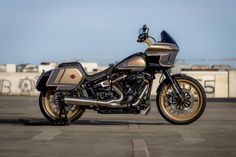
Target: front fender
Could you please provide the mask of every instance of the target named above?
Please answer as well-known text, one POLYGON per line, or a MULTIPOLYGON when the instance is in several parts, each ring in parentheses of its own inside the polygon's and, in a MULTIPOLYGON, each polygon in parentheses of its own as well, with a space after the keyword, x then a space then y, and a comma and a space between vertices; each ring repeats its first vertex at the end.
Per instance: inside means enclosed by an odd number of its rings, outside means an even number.
POLYGON ((52 71, 53 70, 48 70, 50 71, 44 72, 42 73, 38 79, 36 83, 36 88, 38 91, 42 91, 48 88, 46 85, 46 83, 52 71))
POLYGON ((179 73, 171 75, 172 78, 183 76, 185 76, 187 75, 182 73, 179 73))

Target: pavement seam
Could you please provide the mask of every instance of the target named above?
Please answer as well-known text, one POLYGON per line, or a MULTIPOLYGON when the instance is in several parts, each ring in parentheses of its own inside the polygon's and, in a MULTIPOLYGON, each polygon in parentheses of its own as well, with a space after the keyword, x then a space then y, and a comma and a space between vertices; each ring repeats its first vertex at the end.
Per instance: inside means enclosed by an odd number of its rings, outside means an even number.
POLYGON ((138 129, 138 125, 136 124, 129 124, 129 129, 134 130, 138 129))
POLYGON ((149 151, 146 144, 144 139, 132 139, 133 147, 133 157, 150 157, 149 151))
POLYGON ((33 138, 32 136, 32 140, 39 141, 48 141, 53 140, 55 136, 59 135, 61 133, 60 130, 56 129, 41 129, 41 133, 38 133, 40 134, 34 136, 33 138))
POLYGON ((205 140, 199 133, 184 129, 172 129, 175 131, 179 133, 180 134, 183 141, 183 143, 192 144, 196 144, 204 142, 205 140))

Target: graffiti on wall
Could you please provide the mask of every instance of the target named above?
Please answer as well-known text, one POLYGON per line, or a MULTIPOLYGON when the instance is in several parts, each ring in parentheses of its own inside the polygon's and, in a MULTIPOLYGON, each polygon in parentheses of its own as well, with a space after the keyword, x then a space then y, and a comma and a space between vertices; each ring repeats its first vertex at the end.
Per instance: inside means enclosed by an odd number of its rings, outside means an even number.
POLYGON ((204 89, 207 94, 213 94, 215 91, 215 80, 206 80, 198 79, 198 80, 202 85, 204 89))
POLYGON ((29 95, 33 95, 36 90, 35 88, 35 84, 38 78, 38 76, 35 76, 35 78, 30 78, 26 76, 25 78, 21 79, 18 80, 17 87, 13 87, 13 82, 12 84, 11 80, 5 79, 0 79, 0 94, 8 95, 12 94, 29 95), (16 90, 18 91, 20 92, 16 92, 16 90))
POLYGON ((35 81, 34 79, 30 79, 27 77, 23 79, 20 79, 18 86, 18 87, 21 91, 21 94, 26 95, 31 95, 29 94, 35 91, 35 81))
POLYGON ((11 93, 11 81, 10 81, 6 79, 0 79, 0 93, 9 94, 11 93))

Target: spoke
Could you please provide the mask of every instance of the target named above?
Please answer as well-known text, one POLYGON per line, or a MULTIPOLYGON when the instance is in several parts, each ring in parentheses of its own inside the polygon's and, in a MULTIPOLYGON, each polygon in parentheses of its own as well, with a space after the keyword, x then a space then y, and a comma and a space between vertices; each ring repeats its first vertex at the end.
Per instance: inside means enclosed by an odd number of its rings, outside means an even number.
POLYGON ((200 100, 198 98, 194 98, 194 102, 198 102, 200 100))
POLYGON ((168 110, 171 110, 173 108, 170 106, 166 106, 167 111, 168 110))
POLYGON ((189 86, 188 91, 191 91, 192 87, 189 83, 189 86))
POLYGON ((184 108, 187 109, 189 108, 189 105, 184 104, 184 108))
POLYGON ((185 100, 185 104, 190 105, 191 105, 191 101, 187 100, 185 100))
POLYGON ((181 110, 182 104, 178 104, 177 109, 181 110))
POLYGON ((198 95, 199 94, 195 91, 192 92, 194 96, 198 95))
POLYGON ((177 111, 174 109, 172 107, 170 111, 172 111, 172 115, 173 114, 177 111))
POLYGON ((183 108, 182 104, 179 104, 179 110, 182 110, 183 108))
POLYGON ((177 105, 178 101, 177 103, 177 100, 176 100, 172 101, 173 106, 174 105, 177 105))
POLYGON ((183 85, 183 89, 187 89, 185 87, 186 85, 183 81, 182 85, 183 83, 182 87, 183 85))
POLYGON ((191 105, 184 103, 184 107, 187 108, 191 105))
POLYGON ((194 110, 195 109, 191 108, 187 110, 190 115, 194 110))
POLYGON ((185 108, 185 104, 183 104, 182 107, 183 107, 182 110, 184 111, 186 107, 185 108))
POLYGON ((175 107, 175 109, 179 109, 179 104, 177 104, 173 107, 175 107))
POLYGON ((184 98, 188 99, 192 97, 191 96, 190 94, 186 92, 186 97, 184 98))

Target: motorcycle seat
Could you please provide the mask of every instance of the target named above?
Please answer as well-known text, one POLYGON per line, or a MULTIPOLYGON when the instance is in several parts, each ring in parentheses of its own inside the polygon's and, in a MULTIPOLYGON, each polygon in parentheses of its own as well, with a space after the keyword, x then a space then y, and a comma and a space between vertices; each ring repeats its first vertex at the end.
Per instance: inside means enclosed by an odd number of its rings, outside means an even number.
POLYGON ((103 77, 111 73, 113 69, 114 66, 110 66, 112 67, 109 67, 106 69, 100 72, 95 73, 95 74, 90 75, 85 72, 86 74, 85 80, 86 79, 89 81, 93 81, 103 77))

